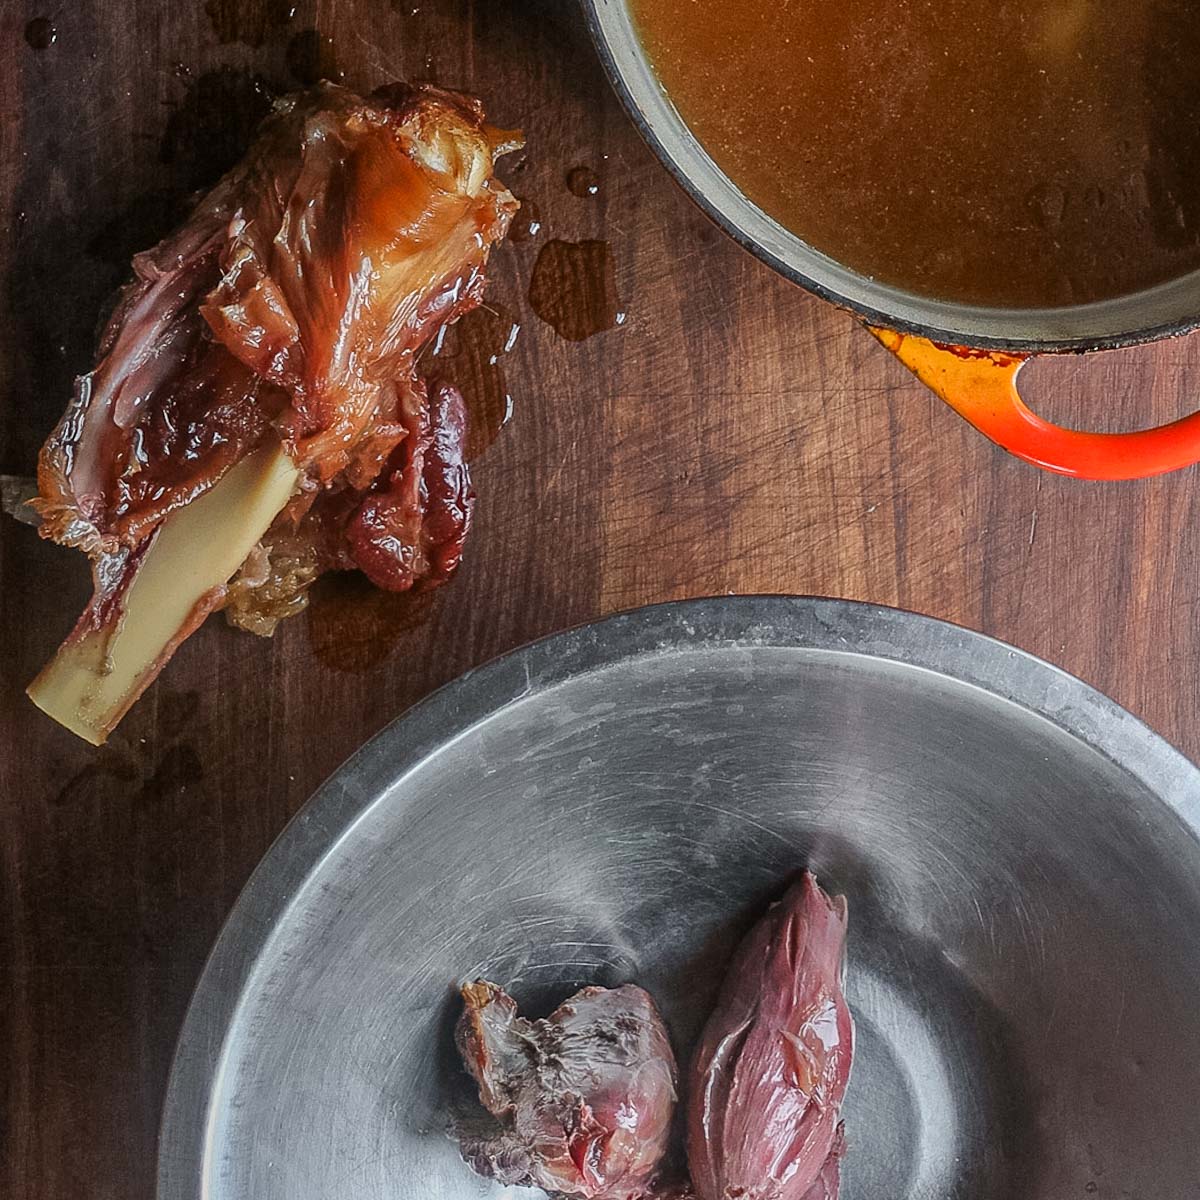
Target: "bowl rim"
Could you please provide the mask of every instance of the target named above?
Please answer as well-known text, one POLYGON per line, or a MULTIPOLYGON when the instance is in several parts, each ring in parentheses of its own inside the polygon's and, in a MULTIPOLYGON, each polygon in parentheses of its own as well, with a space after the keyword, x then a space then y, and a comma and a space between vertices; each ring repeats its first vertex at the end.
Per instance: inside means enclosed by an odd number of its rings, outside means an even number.
POLYGON ((1200 270, 1140 291, 1093 304, 1037 309, 997 308, 942 301, 881 283, 849 269, 804 242, 745 197, 694 136, 660 84, 634 30, 627 0, 581 0, 584 18, 606 74, 633 124, 675 181, 701 210, 740 246, 797 285, 872 325, 924 337, 939 343, 1023 353, 1077 353, 1131 347, 1200 330, 1200 270))
POLYGON ((304 881, 389 786, 473 727, 536 692, 632 659, 706 648, 784 647, 888 662, 926 671, 974 688, 1035 714, 1105 757, 1168 807, 1200 843, 1200 769, 1134 716, 1084 682, 1041 659, 985 635, 936 618, 857 601, 781 595, 751 595, 673 601, 618 613, 520 646, 446 684, 396 718, 342 764, 292 818, 254 870, 225 921, 198 980, 178 1038, 164 1101, 157 1156, 157 1200, 200 1200, 205 1160, 213 1140, 212 1101, 220 1084, 227 1037, 258 960, 304 881))

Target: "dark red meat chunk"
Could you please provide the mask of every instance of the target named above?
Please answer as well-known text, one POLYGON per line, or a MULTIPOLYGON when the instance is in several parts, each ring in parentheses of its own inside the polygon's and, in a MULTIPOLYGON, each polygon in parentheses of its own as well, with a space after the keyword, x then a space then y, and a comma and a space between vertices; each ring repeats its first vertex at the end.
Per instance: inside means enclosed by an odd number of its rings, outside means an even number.
POLYGON ((540 1187, 554 1194, 586 1200, 638 1200, 649 1195, 666 1148, 676 1100, 676 1067, 666 1029, 649 994, 632 984, 614 989, 586 988, 562 1004, 548 1019, 531 1021, 519 1016, 515 1003, 500 987, 480 981, 463 988, 465 1006, 456 1036, 464 1063, 478 1084, 480 1101, 496 1121, 490 1131, 462 1138, 463 1156, 477 1172, 509 1185, 540 1187))

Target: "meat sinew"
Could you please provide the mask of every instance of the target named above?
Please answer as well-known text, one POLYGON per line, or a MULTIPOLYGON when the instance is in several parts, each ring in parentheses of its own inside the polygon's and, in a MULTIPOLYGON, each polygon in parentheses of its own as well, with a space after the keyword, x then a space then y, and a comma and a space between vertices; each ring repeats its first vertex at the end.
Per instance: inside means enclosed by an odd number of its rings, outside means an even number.
POLYGON ((841 1160, 845 1148, 843 1126, 839 1121, 835 1137, 834 1146, 809 1190, 804 1196, 803 1200, 838 1200, 840 1184, 841 1160))
MULTIPOLYGON (((179 231, 134 260, 134 276, 102 338, 97 366, 77 382, 74 399, 39 456, 42 535, 82 549, 92 558, 96 595, 63 649, 91 642, 71 663, 109 671, 131 589, 172 517, 238 473, 262 511, 240 533, 249 550, 192 595, 182 621, 117 698, 92 686, 94 713, 65 713, 101 740, 190 630, 225 603, 234 622, 263 633, 303 605, 304 588, 324 569, 361 567, 377 585, 397 590, 444 580, 457 564, 474 500, 462 454, 466 413, 453 389, 436 388, 433 404, 414 368, 420 351, 441 328, 480 303, 488 251, 504 235, 518 203, 493 174, 494 159, 520 141, 486 125, 478 101, 431 87, 390 86, 365 99, 327 83, 280 102, 245 159, 203 199, 179 231), (248 475, 256 463, 273 471, 269 505, 248 475), (244 558, 234 587, 225 584, 244 558)), ((77 678, 41 687, 51 704, 83 705, 77 678)), ((209 541, 227 535, 207 525, 209 541)))
POLYGON ((585 988, 562 1004, 548 1019, 530 1021, 518 1015, 516 1004, 500 987, 479 980, 462 988, 465 1007, 457 1028, 457 1041, 464 1063, 478 1085, 481 1103, 496 1120, 486 1134, 462 1137, 463 1156, 475 1171, 509 1185, 540 1187, 554 1194, 588 1200, 638 1200, 649 1193, 666 1148, 676 1100, 676 1066, 666 1029, 651 997, 639 987, 585 988))
POLYGON ((730 967, 717 1006, 704 1029, 691 1069, 688 1105, 688 1161, 696 1197, 703 1200, 835 1200, 842 1146, 839 1112, 851 1068, 854 1026, 842 992, 847 911, 844 897, 830 899, 807 872, 778 905, 773 906, 741 944, 730 967))

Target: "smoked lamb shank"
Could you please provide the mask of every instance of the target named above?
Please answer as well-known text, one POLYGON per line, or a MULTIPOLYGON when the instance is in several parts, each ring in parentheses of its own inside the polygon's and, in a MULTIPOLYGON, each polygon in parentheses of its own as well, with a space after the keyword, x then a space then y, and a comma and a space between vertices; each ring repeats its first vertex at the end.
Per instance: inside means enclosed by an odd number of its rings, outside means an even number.
POLYGON ((480 303, 489 251, 504 235, 518 203, 494 175, 494 159, 521 140, 487 125, 477 100, 431 87, 388 86, 363 99, 343 87, 326 84, 279 101, 245 159, 200 201, 181 229, 133 261, 134 274, 103 334, 96 368, 78 380, 72 402, 40 453, 38 478, 42 534, 90 555, 95 595, 57 655, 29 689, 41 708, 89 741, 101 743, 181 642, 214 610, 225 606, 233 623, 262 634, 303 605, 306 587, 324 570, 359 568, 378 586, 396 590, 436 584, 455 570, 475 500, 462 454, 466 417, 461 396, 447 385, 428 386, 415 371, 419 353, 441 328, 480 303))

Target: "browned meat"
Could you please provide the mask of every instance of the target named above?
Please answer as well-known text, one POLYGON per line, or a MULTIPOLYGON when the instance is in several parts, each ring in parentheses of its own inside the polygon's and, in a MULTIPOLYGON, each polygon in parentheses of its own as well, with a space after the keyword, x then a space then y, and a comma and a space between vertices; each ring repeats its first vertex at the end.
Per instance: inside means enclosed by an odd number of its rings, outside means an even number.
POLYGON ((280 516, 229 588, 225 612, 230 623, 259 634, 271 635, 279 621, 303 608, 306 589, 324 571, 360 568, 379 588, 395 591, 430 588, 446 581, 458 566, 474 510, 475 494, 464 457, 467 415, 462 395, 448 383, 434 384, 430 400, 423 382, 414 378, 404 387, 394 409, 405 432, 376 467, 379 473, 362 492, 346 486, 329 486, 312 497, 302 496, 280 516))
POLYGON ((39 474, 44 535, 94 552, 134 546, 165 514, 209 487, 271 428, 278 433, 313 485, 337 479, 363 490, 408 431, 397 409, 397 393, 409 394, 415 354, 444 324, 479 304, 488 250, 504 233, 517 204, 491 173, 493 155, 508 147, 483 121, 478 102, 436 89, 393 87, 364 100, 343 88, 324 85, 281 102, 246 159, 204 199, 181 230, 134 260, 135 277, 103 335, 98 366, 78 382, 73 403, 42 451, 39 474))
POLYGON ((588 1200, 638 1200, 651 1194, 655 1175, 665 1152, 676 1099, 675 1062, 664 1025, 649 994, 635 986, 584 989, 563 1004, 546 1020, 529 1021, 519 1016, 514 1001, 496 985, 480 981, 463 987, 465 1009, 458 1026, 457 1040, 464 1063, 478 1084, 481 1103, 497 1121, 487 1135, 462 1138, 463 1156, 477 1172, 509 1185, 540 1187, 554 1194, 588 1200))
POLYGON ((365 497, 348 524, 346 536, 354 561, 378 587, 402 591, 419 582, 436 583, 446 579, 458 565, 476 500, 463 454, 466 431, 466 411, 462 397, 455 388, 443 383, 435 389, 432 403, 418 405, 404 438, 393 452, 378 486, 365 497))
MULTIPOLYGON (((105 698, 84 724, 102 736, 206 613, 228 601, 234 622, 263 633, 303 605, 303 591, 322 570, 359 566, 380 586, 400 590, 445 579, 458 563, 474 500, 463 455, 466 413, 456 392, 438 387, 432 403, 414 368, 420 350, 442 327, 479 304, 489 250, 505 233, 518 203, 493 174, 494 158, 520 142, 486 125, 478 101, 431 87, 391 86, 364 100, 344 88, 325 84, 279 102, 245 159, 204 198, 178 232, 134 259, 134 277, 105 330, 96 367, 77 381, 74 398, 38 459, 42 535, 84 549, 92 558, 97 595, 68 642, 102 663, 146 548, 171 514, 211 490, 236 465, 258 451, 285 452, 295 474, 294 494, 228 589, 225 576, 196 599, 187 621, 113 708, 105 698)), ((65 668, 40 684, 43 704, 49 691, 75 694, 65 668)))
POLYGON ((830 899, 809 872, 753 929, 736 952, 715 1010, 705 1028, 691 1069, 688 1114, 688 1162, 697 1198, 703 1200, 836 1200, 841 1144, 839 1112, 851 1068, 854 1026, 842 992, 846 907, 844 898, 830 899))

